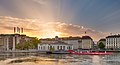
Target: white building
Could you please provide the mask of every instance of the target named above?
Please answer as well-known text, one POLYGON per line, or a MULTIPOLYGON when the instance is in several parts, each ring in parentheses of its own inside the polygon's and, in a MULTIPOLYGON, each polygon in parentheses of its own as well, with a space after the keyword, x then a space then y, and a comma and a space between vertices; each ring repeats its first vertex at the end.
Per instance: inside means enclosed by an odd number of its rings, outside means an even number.
POLYGON ((82 36, 82 45, 81 43, 82 47, 81 45, 82 49, 92 49, 93 47, 94 42, 93 41, 91 37, 89 36, 82 36))
POLYGON ((51 50, 55 51, 62 50, 66 51, 69 50, 73 50, 73 45, 65 43, 60 41, 55 41, 57 42, 47 43, 42 43, 38 44, 38 50, 43 51, 51 51, 51 50))
POLYGON ((63 42, 70 44, 74 45, 73 46, 73 49, 79 49, 81 45, 81 41, 80 43, 81 39, 80 37, 67 37, 65 38, 61 38, 63 42))
POLYGON ((120 48, 120 35, 110 35, 112 36, 107 36, 106 39, 106 48, 109 49, 115 49, 120 48))
POLYGON ((56 38, 49 39, 51 38, 44 39, 40 39, 42 43, 54 43, 56 41, 61 41, 66 43, 69 44, 73 45, 73 49, 77 49, 81 48, 81 37, 64 37, 58 38, 58 36, 54 37, 56 38))

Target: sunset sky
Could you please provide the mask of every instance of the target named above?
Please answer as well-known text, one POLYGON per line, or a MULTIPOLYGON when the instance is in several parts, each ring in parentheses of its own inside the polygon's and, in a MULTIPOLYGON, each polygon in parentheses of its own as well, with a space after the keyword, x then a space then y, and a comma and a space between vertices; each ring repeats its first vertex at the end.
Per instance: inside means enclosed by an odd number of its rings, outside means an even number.
POLYGON ((120 32, 120 0, 0 0, 0 34, 6 33, 13 33, 13 27, 23 27, 24 29, 24 33, 30 36, 35 36, 39 38, 45 38, 59 36, 61 37, 66 36, 80 36, 85 35, 84 33, 86 30, 87 34, 87 35, 91 36, 94 40, 98 40, 105 37, 111 33, 115 34, 119 34, 120 32))

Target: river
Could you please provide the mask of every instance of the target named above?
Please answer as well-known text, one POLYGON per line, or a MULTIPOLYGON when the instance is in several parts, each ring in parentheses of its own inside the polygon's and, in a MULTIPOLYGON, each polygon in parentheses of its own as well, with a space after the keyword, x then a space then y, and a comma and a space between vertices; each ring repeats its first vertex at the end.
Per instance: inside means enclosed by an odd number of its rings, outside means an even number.
POLYGON ((31 53, 0 53, 0 65, 120 65, 120 53, 115 53, 111 55, 80 55, 64 54, 47 54, 31 53))

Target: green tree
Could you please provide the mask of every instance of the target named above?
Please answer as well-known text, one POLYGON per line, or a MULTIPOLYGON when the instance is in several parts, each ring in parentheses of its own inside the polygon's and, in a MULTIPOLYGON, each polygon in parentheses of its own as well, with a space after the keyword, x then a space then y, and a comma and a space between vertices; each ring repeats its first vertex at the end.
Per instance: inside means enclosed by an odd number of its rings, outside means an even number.
POLYGON ((55 51, 55 48, 51 46, 50 47, 50 51, 55 51))
POLYGON ((98 48, 103 49, 105 48, 105 46, 101 41, 98 45, 98 48))
POLYGON ((41 41, 37 38, 32 38, 32 39, 23 43, 20 43, 16 45, 16 49, 24 50, 33 49, 37 48, 37 47, 40 42, 41 41))
POLYGON ((16 49, 21 49, 21 45, 20 44, 16 44, 16 49))
POLYGON ((28 41, 24 43, 24 48, 25 50, 32 49, 36 48, 33 42, 32 41, 28 41))
POLYGON ((36 49, 37 47, 40 42, 40 40, 39 39, 35 37, 35 39, 34 37, 31 41, 31 45, 32 43, 36 49))

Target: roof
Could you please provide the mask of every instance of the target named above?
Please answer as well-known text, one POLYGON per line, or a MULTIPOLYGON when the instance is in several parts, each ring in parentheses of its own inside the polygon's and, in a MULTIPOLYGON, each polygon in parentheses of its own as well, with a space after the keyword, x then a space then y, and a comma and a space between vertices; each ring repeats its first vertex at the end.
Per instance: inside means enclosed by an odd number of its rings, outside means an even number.
POLYGON ((24 34, 0 34, 0 36, 4 37, 5 36, 15 37, 14 36, 26 37, 33 38, 28 36, 27 36, 24 34))
POLYGON ((65 40, 78 40, 82 38, 80 37, 63 37, 58 39, 65 40))
POLYGON ((106 39, 101 39, 98 41, 106 41, 106 39))
POLYGON ((82 36, 82 39, 93 39, 89 36, 82 36))
POLYGON ((65 45, 70 45, 72 44, 67 44, 67 43, 60 41, 56 41, 58 42, 49 42, 45 43, 47 42, 43 43, 39 43, 42 44, 54 44, 65 45))
MULTIPOLYGON (((61 40, 78 40, 82 38, 80 37, 62 37, 57 39, 61 40)), ((55 41, 55 38, 48 38, 44 39, 39 39, 41 40, 54 41, 55 41)))
POLYGON ((107 38, 111 38, 120 37, 119 33, 118 35, 113 35, 105 37, 107 38))
POLYGON ((0 36, 13 36, 18 35, 20 34, 0 34, 0 36))
POLYGON ((39 40, 46 41, 55 41, 55 37, 54 39, 52 38, 44 38, 46 39, 41 39, 39 40))

